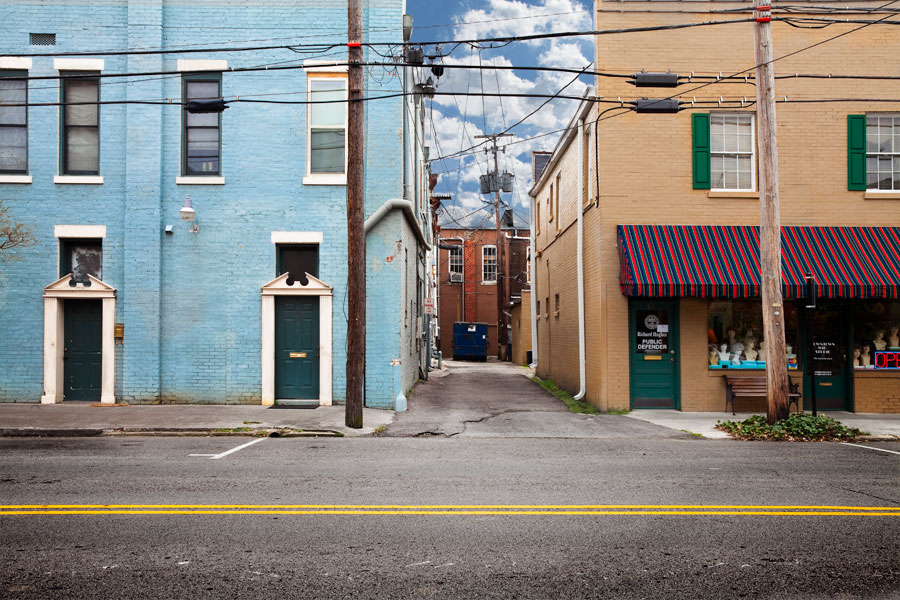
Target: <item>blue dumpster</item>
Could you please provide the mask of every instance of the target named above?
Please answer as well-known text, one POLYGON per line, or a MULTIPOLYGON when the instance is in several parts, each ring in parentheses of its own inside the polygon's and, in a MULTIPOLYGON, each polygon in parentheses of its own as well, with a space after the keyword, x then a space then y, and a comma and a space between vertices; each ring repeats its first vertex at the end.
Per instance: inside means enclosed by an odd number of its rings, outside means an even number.
POLYGON ((488 325, 485 323, 478 323, 456 322, 453 329, 453 356, 455 360, 465 360, 486 361, 487 357, 487 345, 488 325))

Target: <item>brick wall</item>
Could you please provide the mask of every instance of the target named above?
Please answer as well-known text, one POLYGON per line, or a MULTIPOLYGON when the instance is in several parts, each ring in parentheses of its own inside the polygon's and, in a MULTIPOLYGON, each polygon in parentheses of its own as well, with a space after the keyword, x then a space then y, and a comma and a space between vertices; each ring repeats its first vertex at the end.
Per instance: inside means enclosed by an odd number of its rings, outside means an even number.
MULTIPOLYGON (((596 201, 595 178, 599 178, 599 201, 583 209, 587 377, 587 400, 602 409, 629 407, 628 340, 628 304, 618 285, 619 265, 615 227, 620 224, 759 225, 758 196, 754 193, 721 193, 692 189, 691 110, 674 115, 625 113, 599 122, 599 173, 595 169, 593 126, 589 130, 590 197, 596 201)), ((782 225, 896 226, 900 221, 900 198, 847 191, 847 115, 900 110, 900 104, 859 103, 783 104, 777 105, 781 211, 782 225)), ((554 379, 572 393, 578 389, 576 304, 554 321, 552 302, 559 293, 563 309, 575 288, 575 218, 581 202, 577 192, 577 139, 574 135, 533 192, 540 209, 541 223, 537 224, 537 277, 534 290, 543 314, 538 315, 538 374, 554 379), (561 174, 559 214, 550 222, 550 184, 561 174)), ((599 71, 634 73, 640 70, 703 74, 731 73, 754 65, 752 23, 596 38, 596 64, 599 71)), ((883 74, 900 67, 900 58, 893 50, 899 34, 892 29, 867 29, 776 63, 775 73, 883 74)), ((723 377, 706 369, 706 301, 687 299, 680 302, 682 409, 694 411, 719 410, 725 405, 723 377)), ((791 98, 850 97, 899 98, 900 81, 777 79, 775 95, 791 98)), ((643 3, 615 3, 611 11, 597 13, 597 29, 702 21, 709 16, 664 12, 683 9, 682 3, 653 2, 655 13, 647 14, 643 3)), ((856 376, 855 410, 860 411, 897 411, 894 389, 900 389, 900 377, 890 373, 871 380, 867 374, 856 376)), ((822 33, 773 23, 776 57, 821 40, 822 33)), ((620 78, 596 78, 597 94, 607 98, 662 97, 672 95, 672 89, 637 90, 620 78)), ((729 83, 710 86, 689 95, 699 100, 756 97, 753 85, 729 83)), ((606 104, 595 107, 585 121, 593 121, 606 104)), ((855 26, 832 25, 830 36, 855 26)))
MULTIPOLYGON (((37 401, 43 393, 42 350, 43 308, 40 289, 58 277, 55 224, 94 224, 108 227, 103 244, 103 279, 117 289, 117 321, 125 324, 124 344, 117 347, 116 397, 131 402, 259 403, 261 392, 261 286, 277 276, 271 231, 319 231, 325 238, 319 250, 319 278, 334 287, 333 353, 334 401, 344 400, 346 269, 346 186, 314 186, 301 183, 306 171, 306 109, 303 105, 232 103, 222 116, 221 169, 226 185, 176 185, 181 169, 182 115, 178 105, 103 105, 100 110, 100 169, 103 185, 54 185, 58 169, 58 108, 36 106, 29 109, 29 169, 32 185, 0 184, 12 217, 35 228, 38 244, 21 253, 19 261, 4 264, 0 280, 0 330, 9 342, 0 349, 0 401, 37 401), (178 213, 187 194, 197 210, 198 233, 190 233, 178 213), (162 233, 166 225, 173 225, 173 235, 162 233)), ((339 3, 302 4, 216 1, 172 4, 157 0, 114 2, 5 3, 0 9, 5 35, 0 38, 0 55, 41 51, 28 45, 28 32, 56 32, 58 52, 114 48, 221 45, 226 28, 241 27, 230 34, 230 43, 273 37, 273 30, 304 31, 310 22, 338 24, 329 39, 345 42, 346 4, 339 3)), ((370 248, 367 401, 371 406, 392 406, 396 388, 411 386, 417 374, 416 356, 398 356, 404 322, 397 289, 415 279, 383 263, 391 245, 417 248, 404 219, 396 212, 383 221, 370 248), (399 357, 404 367, 392 368, 389 360, 399 357), (371 276, 379 267, 389 273, 383 278, 371 276)), ((366 215, 370 215, 390 198, 403 198, 403 98, 366 103, 366 215)), ((306 70, 223 73, 222 88, 226 97, 296 91, 304 99, 306 70)), ((181 77, 103 81, 101 100, 181 99, 181 77)), ((368 2, 365 17, 371 41, 399 40, 403 4, 398 0, 368 2)), ((177 55, 106 56, 104 73, 175 70, 177 55)), ((284 50, 193 55, 192 59, 227 59, 230 68, 285 61, 284 50)), ((56 80, 31 81, 28 101, 53 103, 59 99, 56 80)), ((367 79, 367 93, 401 91, 401 78, 367 79)), ((407 180, 419 190, 421 151, 408 158, 407 180)), ((52 58, 36 57, 30 75, 55 75, 52 58)))

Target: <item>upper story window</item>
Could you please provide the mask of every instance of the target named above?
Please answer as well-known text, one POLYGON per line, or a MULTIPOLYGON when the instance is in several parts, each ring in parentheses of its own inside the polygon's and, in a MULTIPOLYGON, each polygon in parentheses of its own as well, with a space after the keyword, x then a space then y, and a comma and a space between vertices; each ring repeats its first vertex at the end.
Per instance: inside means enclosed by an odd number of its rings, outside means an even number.
POLYGON ((712 113, 709 118, 710 132, 710 163, 711 187, 715 190, 755 191, 755 153, 753 115, 745 114, 712 113))
MULTIPOLYGON (((201 113, 193 114, 183 110, 183 149, 182 172, 184 176, 219 176, 221 172, 221 113, 201 113)), ((183 81, 183 99, 185 103, 194 100, 208 100, 221 98, 221 73, 204 73, 203 74, 185 75, 183 81)))
POLYGON ((448 262, 449 278, 450 282, 463 282, 463 251, 462 247, 453 247, 448 250, 448 262))
POLYGON ((61 79, 61 109, 62 141, 61 145, 62 173, 69 175, 99 175, 99 165, 100 140, 99 131, 99 79, 83 73, 69 73, 61 79))
POLYGON ((865 119, 866 125, 866 189, 873 190, 888 190, 895 191, 900 190, 900 115, 884 114, 868 114, 865 119))
POLYGON ((555 183, 555 191, 553 187, 550 191, 554 194, 552 199, 553 205, 553 212, 556 216, 556 230, 558 231, 560 228, 559 203, 559 198, 561 183, 561 174, 557 173, 555 183))
POLYGON ((531 252, 531 245, 526 246, 526 282, 531 285, 531 259, 532 261, 531 252))
POLYGON ((346 174, 346 164, 347 79, 343 76, 335 77, 309 77, 308 82, 308 117, 307 121, 308 129, 308 174, 346 174))
POLYGON ((24 77, 27 73, 0 71, 0 173, 25 174, 28 168, 27 125, 27 81, 24 77), (22 106, 3 106, 8 104, 19 104, 22 106))
POLYGON ((497 247, 493 245, 486 245, 482 247, 482 283, 496 283, 498 274, 497 267, 497 247))

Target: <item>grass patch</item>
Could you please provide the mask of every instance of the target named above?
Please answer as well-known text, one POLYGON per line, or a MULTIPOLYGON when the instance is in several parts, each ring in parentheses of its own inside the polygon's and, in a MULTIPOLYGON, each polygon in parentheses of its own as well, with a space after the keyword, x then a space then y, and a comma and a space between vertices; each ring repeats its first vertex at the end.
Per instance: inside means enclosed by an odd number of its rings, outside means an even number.
POLYGON ((699 433, 694 432, 687 430, 682 429, 681 431, 690 435, 698 439, 703 437, 703 435, 699 433))
POLYGON ((716 428, 728 433, 734 438, 746 440, 785 441, 842 441, 853 440, 862 435, 868 435, 858 429, 844 426, 838 421, 830 417, 821 415, 814 417, 810 414, 802 413, 796 413, 791 415, 786 419, 781 420, 772 425, 768 425, 764 416, 756 415, 742 421, 717 421, 716 428))
POLYGON ((552 379, 543 380, 536 376, 532 376, 530 379, 541 386, 541 387, 560 400, 567 406, 570 412, 586 414, 600 414, 601 411, 589 403, 574 399, 571 394, 556 385, 552 379))
POLYGON ((233 428, 216 428, 211 430, 218 433, 246 433, 251 432, 255 430, 255 428, 249 427, 237 427, 233 428))
POLYGON ((625 415, 631 412, 631 410, 629 409, 612 408, 608 409, 607 413, 611 415, 625 415))
POLYGON ((380 436, 384 434, 387 430, 387 426, 383 424, 375 428, 372 435, 376 436, 380 436))

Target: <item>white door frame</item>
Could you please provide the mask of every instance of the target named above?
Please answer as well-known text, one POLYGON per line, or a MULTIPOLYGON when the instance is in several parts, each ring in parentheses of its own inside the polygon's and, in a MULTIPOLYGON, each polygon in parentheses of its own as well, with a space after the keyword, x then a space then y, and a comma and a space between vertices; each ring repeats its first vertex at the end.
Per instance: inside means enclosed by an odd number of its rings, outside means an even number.
POLYGON ((64 308, 66 299, 97 299, 102 301, 102 321, 101 404, 115 404, 115 349, 114 332, 116 308, 116 289, 88 274, 90 285, 86 287, 84 283, 71 284, 72 274, 68 274, 43 289, 44 307, 44 347, 43 351, 44 365, 43 369, 44 393, 40 400, 43 405, 63 402, 64 382, 63 354, 64 348, 64 308))
POLYGON ((308 282, 306 286, 301 286, 299 281, 295 281, 293 285, 288 285, 287 281, 289 274, 285 273, 261 287, 262 303, 261 325, 262 333, 261 358, 262 392, 262 406, 272 406, 275 402, 275 296, 319 296, 319 405, 328 406, 332 405, 332 315, 333 311, 332 304, 333 288, 320 280, 307 273, 308 282))

